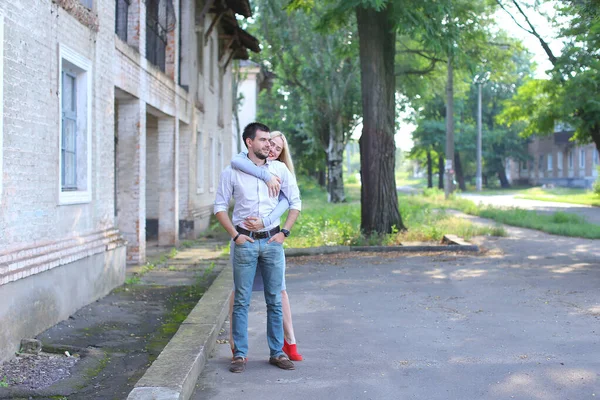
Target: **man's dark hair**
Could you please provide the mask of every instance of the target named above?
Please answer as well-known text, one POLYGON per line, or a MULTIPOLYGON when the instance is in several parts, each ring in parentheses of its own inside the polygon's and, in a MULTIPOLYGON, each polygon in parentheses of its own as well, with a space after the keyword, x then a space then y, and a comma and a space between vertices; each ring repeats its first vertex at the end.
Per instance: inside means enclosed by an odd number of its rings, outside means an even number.
POLYGON ((256 132, 259 130, 265 132, 270 132, 270 128, 267 126, 261 123, 255 122, 249 124, 244 128, 242 137, 243 141, 247 148, 246 139, 250 138, 248 139, 254 140, 256 135, 256 132))

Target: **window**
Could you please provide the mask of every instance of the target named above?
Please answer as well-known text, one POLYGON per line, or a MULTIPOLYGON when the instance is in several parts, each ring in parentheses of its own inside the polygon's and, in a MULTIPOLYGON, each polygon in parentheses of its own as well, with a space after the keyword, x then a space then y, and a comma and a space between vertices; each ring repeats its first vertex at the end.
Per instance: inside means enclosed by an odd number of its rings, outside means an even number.
POLYGON ((211 90, 214 86, 214 74, 216 60, 215 51, 215 46, 213 37, 210 37, 209 42, 209 55, 210 53, 209 61, 210 65, 209 66, 209 83, 211 90))
POLYGON ((204 29, 203 24, 196 27, 196 34, 197 54, 198 76, 197 98, 197 102, 203 105, 204 95, 204 54, 205 50, 204 41, 204 29))
POLYGON ((92 10, 93 6, 93 0, 80 0, 81 4, 85 6, 87 8, 91 10, 92 10))
POLYGON ((585 169, 585 149, 580 149, 579 154, 579 168, 583 169, 584 167, 585 169))
POLYGON ((168 38, 167 34, 175 28, 175 14, 172 0, 146 0, 146 56, 147 60, 156 66, 165 73, 166 61, 166 50, 168 38))
POLYGON ((569 169, 573 169, 574 162, 573 161, 573 150, 569 150, 568 155, 568 165, 569 169))
MULTIPOLYGON (((599 151, 597 150, 593 150, 594 158, 593 157, 594 163, 594 165, 599 165, 600 162, 599 161, 600 156, 599 155, 599 151)), ((0 89, 0 100, 1 98, 1 87, 0 89)), ((0 131, 0 138, 1 136, 1 129, 0 131)), ((0 67, 0 72, 1 70, 1 65, 0 67)), ((1 72, 0 75, 1 77, 1 72)))
POLYGON ((521 170, 523 171, 527 171, 528 167, 528 161, 522 161, 521 164, 521 170))
POLYGON ((91 94, 92 82, 91 61, 83 57, 64 45, 60 45, 60 67, 59 86, 60 122, 59 130, 60 134, 59 149, 60 155, 59 204, 65 204, 86 203, 91 201, 91 117, 92 99, 91 94))
POLYGON ((557 170, 561 171, 563 168, 563 155, 561 151, 557 152, 557 170))
POLYGON ((544 156, 543 154, 539 156, 538 166, 538 170, 542 171, 543 169, 543 164, 544 156))
POLYGON ((116 0, 115 25, 115 32, 119 38, 125 42, 127 42, 128 16, 129 6, 131 0, 116 0))
POLYGON ((210 178, 209 176, 210 182, 209 192, 214 192, 215 187, 216 173, 216 156, 215 141, 213 137, 210 137, 209 142, 210 165, 210 178))
POLYGON ((219 66, 219 79, 218 86, 219 84, 218 93, 218 105, 217 122, 219 126, 224 127, 224 95, 223 91, 224 77, 224 69, 219 66))
POLYGON ((0 205, 2 201, 3 187, 3 122, 3 83, 4 79, 3 68, 4 52, 3 54, 4 38, 4 16, 0 11, 0 205))
POLYGON ((547 159, 547 169, 548 171, 552 171, 553 169, 553 158, 551 153, 549 153, 547 159))
POLYGON ((197 188, 197 194, 204 193, 205 175, 205 161, 204 154, 206 154, 204 150, 204 139, 202 134, 199 130, 197 133, 196 154, 196 158, 197 166, 196 164, 197 172, 196 180, 197 188))

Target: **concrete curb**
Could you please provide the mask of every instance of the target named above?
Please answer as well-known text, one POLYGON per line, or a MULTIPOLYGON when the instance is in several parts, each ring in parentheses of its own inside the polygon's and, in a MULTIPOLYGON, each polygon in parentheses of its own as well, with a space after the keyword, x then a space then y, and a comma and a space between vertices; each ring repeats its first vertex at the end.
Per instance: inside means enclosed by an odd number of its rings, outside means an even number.
MULTIPOLYGON (((193 393, 195 384, 205 365, 207 359, 214 348, 217 336, 228 314, 229 307, 228 300, 233 284, 231 266, 224 268, 210 287, 151 366, 137 383, 126 400, 188 400, 193 393)), ((452 235, 445 235, 443 242, 447 245, 399 246, 329 246, 301 249, 286 249, 285 253, 287 257, 358 252, 479 252, 478 246, 468 244, 461 239, 452 235)))
POLYGON ((228 314, 228 300, 233 284, 231 266, 224 268, 179 328, 176 333, 127 397, 128 400, 188 400, 192 394, 197 380, 209 356, 215 345, 217 336, 228 314))
POLYGON ((309 248, 291 248, 285 249, 285 253, 286 257, 304 256, 330 254, 335 254, 353 252, 475 252, 479 252, 479 247, 468 243, 457 236, 453 235, 445 235, 442 242, 448 244, 432 245, 418 245, 396 246, 328 246, 309 248))

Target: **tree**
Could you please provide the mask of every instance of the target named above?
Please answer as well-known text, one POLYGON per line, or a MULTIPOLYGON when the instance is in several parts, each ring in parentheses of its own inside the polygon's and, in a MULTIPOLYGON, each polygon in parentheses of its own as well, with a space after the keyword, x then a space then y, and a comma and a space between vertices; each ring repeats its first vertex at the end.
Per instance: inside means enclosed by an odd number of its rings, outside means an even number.
POLYGON ((304 104, 300 118, 304 126, 321 146, 326 155, 327 165, 327 182, 328 200, 335 203, 345 201, 343 178, 343 152, 351 133, 359 121, 360 107, 360 98, 358 52, 355 42, 356 26, 351 22, 338 26, 335 32, 321 32, 316 29, 321 11, 319 6, 313 7, 310 13, 300 11, 293 13, 285 12, 286 1, 265 0, 258 2, 257 25, 259 29, 259 35, 267 46, 264 52, 265 59, 271 66, 284 91, 293 92, 295 96, 285 101, 300 102, 304 104))
POLYGON ((512 100, 508 101, 505 111, 499 117, 501 121, 508 123, 522 122, 526 125, 522 133, 526 136, 534 134, 553 134, 555 122, 564 122, 575 128, 575 140, 581 143, 593 142, 600 152, 600 104, 597 95, 600 84, 600 60, 597 55, 600 48, 600 21, 597 0, 576 0, 566 1, 563 7, 559 9, 559 14, 568 21, 560 32, 565 41, 560 57, 555 55, 546 41, 538 32, 527 16, 532 7, 515 0, 510 3, 516 11, 509 10, 509 1, 496 0, 514 19, 513 13, 520 14, 525 20, 525 26, 518 24, 521 28, 537 38, 553 65, 553 69, 549 72, 552 79, 546 80, 542 79, 532 80, 523 85, 512 100))

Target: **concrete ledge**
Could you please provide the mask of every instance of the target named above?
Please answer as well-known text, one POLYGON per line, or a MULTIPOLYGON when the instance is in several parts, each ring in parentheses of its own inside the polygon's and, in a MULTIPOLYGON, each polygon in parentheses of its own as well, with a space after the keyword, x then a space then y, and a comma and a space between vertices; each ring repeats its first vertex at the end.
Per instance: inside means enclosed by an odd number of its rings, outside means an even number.
POLYGON ((467 243, 462 239, 455 235, 445 235, 442 243, 448 244, 432 245, 417 245, 395 246, 326 246, 310 248, 291 248, 285 249, 285 253, 286 257, 304 256, 330 254, 354 252, 479 252, 478 246, 467 243))
POLYGON ((217 336, 228 314, 228 299, 232 289, 232 274, 231 267, 225 267, 191 312, 170 341, 147 371, 137 383, 126 399, 131 400, 187 400, 192 394, 197 380, 209 356, 215 345, 217 336))

